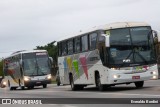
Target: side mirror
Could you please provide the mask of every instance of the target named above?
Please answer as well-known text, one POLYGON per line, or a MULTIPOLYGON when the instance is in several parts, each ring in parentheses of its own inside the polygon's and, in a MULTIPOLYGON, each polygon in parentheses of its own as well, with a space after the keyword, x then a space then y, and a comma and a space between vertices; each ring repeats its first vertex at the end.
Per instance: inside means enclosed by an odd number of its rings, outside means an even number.
POLYGON ((23 62, 21 58, 20 62, 20 66, 23 66, 23 62))
POLYGON ((154 31, 152 31, 154 43, 157 44, 159 41, 157 31, 152 30, 154 31))
POLYGON ((52 65, 53 63, 53 58, 51 57, 49 57, 49 59, 51 63, 52 65))
POLYGON ((105 42, 105 36, 100 36, 99 38, 99 42, 105 42))
POLYGON ((105 34, 102 34, 102 38, 103 36, 105 41, 105 46, 108 47, 110 47, 110 36, 105 34))
POLYGON ((106 47, 110 47, 110 36, 108 34, 106 37, 106 47))
POLYGON ((158 42, 160 42, 160 33, 158 32, 157 31, 158 42))

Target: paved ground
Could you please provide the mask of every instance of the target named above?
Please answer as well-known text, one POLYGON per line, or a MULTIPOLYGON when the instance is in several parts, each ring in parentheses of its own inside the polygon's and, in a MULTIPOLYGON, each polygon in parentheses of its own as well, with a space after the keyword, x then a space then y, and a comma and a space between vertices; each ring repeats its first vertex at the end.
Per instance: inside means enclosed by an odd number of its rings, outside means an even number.
MULTIPOLYGON (((135 84, 125 85, 119 85, 112 87, 108 88, 106 91, 102 92, 100 92, 93 86, 86 87, 84 90, 80 91, 71 91, 70 86, 66 85, 67 86, 59 86, 59 87, 54 84, 48 85, 48 88, 44 89, 41 87, 35 87, 35 89, 29 90, 20 90, 18 89, 13 91, 9 91, 8 88, 6 88, 0 89, 0 98, 73 98, 73 99, 70 100, 76 101, 78 99, 74 99, 76 98, 121 98, 159 98, 160 100, 160 80, 149 80, 151 81, 146 81, 144 85, 144 88, 140 89, 136 89, 134 85, 135 84)), ((106 105, 84 104, 79 105, 75 104, 53 104, 51 105, 46 105, 49 106, 70 107, 102 107, 106 107, 106 105)), ((109 106, 116 107, 128 107, 128 105, 126 103, 125 105, 117 104, 116 105, 110 104, 112 105, 107 105, 107 107, 109 106)), ((157 107, 160 105, 142 105, 142 104, 140 106, 146 107, 148 106, 152 106, 157 107)), ((132 107, 139 107, 138 103, 133 105, 129 105, 132 107)), ((36 105, 31 105, 31 107, 34 106, 36 105)), ((43 106, 42 104, 41 106, 37 106, 39 107, 43 106)), ((86 99, 86 103, 87 101, 87 99, 86 99)), ((61 102, 63 103, 63 101, 61 102)), ((13 105, 12 107, 14 107, 13 105)), ((90 99, 88 100, 89 101, 90 99)), ((113 102, 114 104, 114 101, 113 102)))

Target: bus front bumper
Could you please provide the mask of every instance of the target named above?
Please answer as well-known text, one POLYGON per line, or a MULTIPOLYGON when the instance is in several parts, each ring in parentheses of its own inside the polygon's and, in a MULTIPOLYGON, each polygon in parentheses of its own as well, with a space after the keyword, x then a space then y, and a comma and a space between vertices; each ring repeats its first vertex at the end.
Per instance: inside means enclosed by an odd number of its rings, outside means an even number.
POLYGON ((51 80, 33 80, 35 81, 32 80, 30 81, 26 81, 25 83, 25 87, 34 86, 38 86, 46 84, 50 84, 51 82, 51 80))
POLYGON ((113 74, 115 73, 113 73, 110 75, 109 84, 114 84, 127 83, 131 83, 139 81, 144 81, 152 79, 157 79, 158 75, 156 73, 155 75, 153 71, 153 74, 152 71, 147 71, 149 72, 139 73, 130 74, 118 73, 113 74))

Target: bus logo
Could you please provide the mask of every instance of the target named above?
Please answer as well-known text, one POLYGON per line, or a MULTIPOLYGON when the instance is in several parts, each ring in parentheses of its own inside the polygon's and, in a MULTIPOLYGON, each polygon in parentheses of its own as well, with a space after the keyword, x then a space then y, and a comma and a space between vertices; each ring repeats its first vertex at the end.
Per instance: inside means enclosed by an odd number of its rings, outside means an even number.
POLYGON ((2 104, 11 104, 11 99, 2 99, 2 104))
POLYGON ((124 59, 123 62, 130 62, 130 59, 124 59))

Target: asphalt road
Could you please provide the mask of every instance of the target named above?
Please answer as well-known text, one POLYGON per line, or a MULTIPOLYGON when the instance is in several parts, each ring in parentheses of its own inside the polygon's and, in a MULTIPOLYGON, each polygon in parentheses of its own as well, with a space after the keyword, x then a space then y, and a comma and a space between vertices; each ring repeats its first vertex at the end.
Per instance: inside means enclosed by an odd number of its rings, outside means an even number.
MULTIPOLYGON (((91 99, 83 99, 84 98, 113 98, 113 101, 109 102, 112 104, 107 105, 107 106, 118 107, 128 107, 128 104, 113 104, 115 103, 114 100, 116 98, 120 98, 117 100, 123 100, 123 98, 126 98, 126 100, 130 98, 132 99, 137 98, 148 98, 146 99, 152 98, 156 98, 160 99, 160 80, 148 80, 150 81, 145 81, 144 86, 144 87, 140 89, 136 89, 134 85, 135 84, 125 85, 119 85, 111 87, 102 92, 100 92, 93 86, 91 86, 85 87, 85 89, 81 91, 71 91, 70 86, 70 85, 63 86, 59 86, 59 87, 54 84, 52 84, 48 85, 48 87, 44 89, 41 87, 35 87, 35 88, 31 90, 25 89, 27 90, 22 90, 18 89, 10 92, 8 88, 0 88, 0 98, 71 98, 68 100, 66 99, 62 99, 62 104, 51 104, 50 104, 46 106, 50 106, 69 107, 106 107, 106 104, 96 104, 96 100, 95 99, 93 100, 93 104, 69 104, 63 104, 64 103, 67 101, 71 100, 74 102, 77 100, 81 100, 76 98, 82 98, 82 101, 83 103, 91 102, 91 99)), ((146 107, 150 106, 159 107, 160 105, 160 104, 132 104, 131 107, 137 107, 141 106, 146 107)), ((36 105, 32 105, 30 107, 34 106, 36 105)), ((43 106, 42 104, 41 106, 37 106, 39 107, 43 106)), ((103 100, 102 103, 104 103, 103 100)), ((14 105, 11 106, 14 107, 14 105)))

